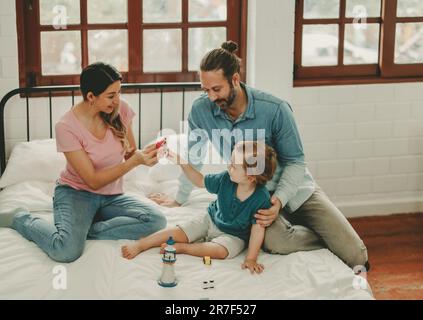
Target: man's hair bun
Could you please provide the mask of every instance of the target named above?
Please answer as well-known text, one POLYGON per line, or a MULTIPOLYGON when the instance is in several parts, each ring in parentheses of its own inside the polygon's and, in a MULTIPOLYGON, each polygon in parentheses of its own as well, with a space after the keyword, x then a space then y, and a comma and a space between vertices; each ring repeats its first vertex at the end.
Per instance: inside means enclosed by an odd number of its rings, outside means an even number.
POLYGON ((231 53, 233 53, 237 51, 238 49, 238 44, 236 42, 232 41, 227 41, 223 43, 221 47, 227 51, 231 53))

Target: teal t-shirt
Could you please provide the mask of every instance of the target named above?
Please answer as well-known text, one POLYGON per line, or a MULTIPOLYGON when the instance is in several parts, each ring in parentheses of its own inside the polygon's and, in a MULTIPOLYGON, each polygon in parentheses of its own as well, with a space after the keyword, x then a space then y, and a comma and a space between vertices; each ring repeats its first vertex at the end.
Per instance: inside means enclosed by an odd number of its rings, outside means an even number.
POLYGON ((224 232, 239 237, 248 243, 251 229, 251 225, 256 223, 254 216, 259 209, 267 209, 271 207, 270 199, 270 195, 265 186, 258 186, 252 195, 242 202, 236 197, 237 184, 231 181, 228 171, 217 174, 210 174, 205 176, 204 181, 206 189, 211 193, 217 194, 217 199, 209 205, 208 212, 212 220, 219 229, 224 232))

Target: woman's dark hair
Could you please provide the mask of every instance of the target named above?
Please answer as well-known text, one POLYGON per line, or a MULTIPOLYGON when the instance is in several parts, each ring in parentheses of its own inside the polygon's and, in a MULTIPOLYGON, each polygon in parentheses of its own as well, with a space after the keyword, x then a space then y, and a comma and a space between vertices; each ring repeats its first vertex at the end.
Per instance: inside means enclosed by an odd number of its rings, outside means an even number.
POLYGON ((241 59, 234 53, 238 50, 238 44, 232 41, 225 41, 221 46, 221 48, 215 49, 207 53, 201 61, 200 70, 205 72, 210 71, 214 71, 223 70, 224 76, 228 79, 229 83, 231 83, 233 75, 240 72, 241 59))
POLYGON ((87 96, 90 91, 96 96, 98 96, 102 93, 112 84, 117 81, 122 81, 122 75, 113 66, 101 62, 97 62, 90 65, 85 68, 82 72, 80 76, 80 87, 84 100, 87 100, 87 96))
MULTIPOLYGON (((96 96, 98 96, 104 92, 110 85, 117 81, 122 81, 122 76, 113 66, 101 62, 97 62, 86 67, 82 72, 80 78, 80 88, 84 99, 86 102, 88 93, 91 92, 96 96)), ((127 136, 127 130, 121 119, 119 112, 119 108, 116 108, 111 114, 101 113, 101 117, 106 124, 112 131, 115 136, 120 140, 125 151, 129 149, 130 145, 127 136)))

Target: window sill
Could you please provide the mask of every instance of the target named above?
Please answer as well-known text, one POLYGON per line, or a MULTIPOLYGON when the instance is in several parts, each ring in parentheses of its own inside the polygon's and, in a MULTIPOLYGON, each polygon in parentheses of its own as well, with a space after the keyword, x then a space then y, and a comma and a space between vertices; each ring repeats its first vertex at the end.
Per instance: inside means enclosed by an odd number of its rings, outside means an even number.
POLYGON ((351 85, 370 84, 390 84, 394 83, 417 82, 423 82, 423 77, 408 77, 386 78, 378 77, 374 77, 365 77, 343 78, 339 78, 305 79, 294 79, 294 87, 301 87, 324 86, 351 85))

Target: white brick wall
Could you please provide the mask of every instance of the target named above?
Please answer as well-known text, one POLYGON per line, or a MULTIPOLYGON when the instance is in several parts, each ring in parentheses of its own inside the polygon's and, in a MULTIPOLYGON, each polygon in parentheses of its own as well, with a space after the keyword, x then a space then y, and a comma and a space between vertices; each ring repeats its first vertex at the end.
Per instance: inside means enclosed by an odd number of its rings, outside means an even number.
MULTIPOLYGON (((348 86, 334 87, 295 88, 290 102, 293 108, 302 136, 307 159, 314 165, 314 177, 331 198, 349 213, 359 215, 354 208, 368 202, 370 196, 374 199, 373 207, 380 209, 377 199, 385 203, 388 196, 393 201, 403 201, 406 197, 411 203, 421 196, 423 181, 423 100, 417 86, 411 84, 410 89, 407 85, 386 84, 382 85, 348 86)), ((400 206, 385 206, 387 211, 407 210, 403 202, 400 206)), ((371 205, 362 209, 371 211, 371 205)))
MULTIPOLYGON (((307 158, 315 167, 314 175, 316 179, 334 201, 341 206, 348 200, 348 204, 343 207, 350 213, 354 211, 354 206, 363 203, 361 199, 368 201, 369 196, 373 195, 373 199, 386 201, 387 194, 394 201, 402 201, 403 197, 415 201, 421 194, 423 182, 423 99, 418 100, 421 95, 414 84, 409 88, 405 85, 386 84, 388 85, 342 86, 338 92, 337 87, 295 88, 291 101, 302 136, 307 158)), ((391 210, 406 210, 403 203, 400 207, 391 206, 391 210)), ((388 213, 390 206, 386 206, 388 213)))
POLYGON ((414 138, 414 137, 409 139, 409 154, 412 155, 423 155, 423 138, 414 138))
MULTIPOLYGON (((292 83, 284 80, 286 74, 292 75, 293 67, 292 44, 294 40, 294 27, 285 23, 283 42, 288 44, 282 53, 273 51, 271 42, 266 46, 256 46, 259 42, 248 43, 255 47, 255 60, 267 61, 267 66, 278 70, 279 65, 287 65, 286 58, 290 60, 290 68, 284 70, 284 75, 281 79, 279 92, 290 92, 285 96, 280 97, 289 101, 292 106, 302 137, 307 160, 318 183, 342 210, 348 215, 383 214, 409 212, 423 209, 423 92, 421 83, 410 83, 311 87, 293 88, 292 83)), ((253 25, 255 37, 260 39, 262 44, 266 38, 268 30, 261 26, 271 17, 278 15, 281 21, 291 21, 293 12, 286 9, 288 1, 281 1, 279 5, 268 8, 265 15, 256 18, 253 25)), ((258 80, 254 83, 257 88, 273 92, 267 82, 258 80)), ((262 1, 250 0, 256 5, 262 1)))
MULTIPOLYGON (((337 121, 338 123, 343 122, 351 123, 351 122, 355 123, 373 121, 375 118, 375 108, 373 104, 348 104, 348 101, 343 101, 345 102, 336 107, 338 114, 337 121)), ((299 90, 294 90, 300 92, 303 90, 303 89, 299 90)))
MULTIPOLYGON (((410 83, 297 88, 293 88, 292 72, 293 68, 294 18, 295 1, 262 0, 249 0, 249 16, 248 83, 258 88, 272 93, 290 102, 299 126, 309 167, 319 184, 341 209, 347 215, 386 214, 423 210, 423 111, 423 92, 421 83, 410 83)), ((0 97, 18 85, 17 37, 16 33, 15 0, 0 1, 0 40, 2 44, 0 55, 0 97)), ((8 137, 8 151, 18 140, 26 138, 22 125, 25 114, 25 103, 14 97, 10 110, 6 110, 8 137)), ((156 107, 157 95, 143 96, 143 116, 141 121, 144 144, 156 135, 160 116, 156 107)), ((31 115, 32 135, 42 137, 46 130, 46 102, 41 99, 35 103, 38 113, 31 115)), ((179 106, 180 97, 176 95, 165 99, 165 125, 177 129, 181 110, 175 114, 173 106, 176 100, 179 106)), ((124 96, 134 107, 138 106, 138 97, 124 96)), ((197 94, 186 98, 186 113, 190 110, 191 102, 197 94)), ((63 111, 70 106, 70 100, 62 99, 63 111)), ((133 128, 138 132, 138 124, 133 128)))
POLYGON ((373 159, 361 159, 355 160, 355 167, 354 176, 380 176, 384 175, 389 174, 390 166, 390 158, 375 158, 373 159))

